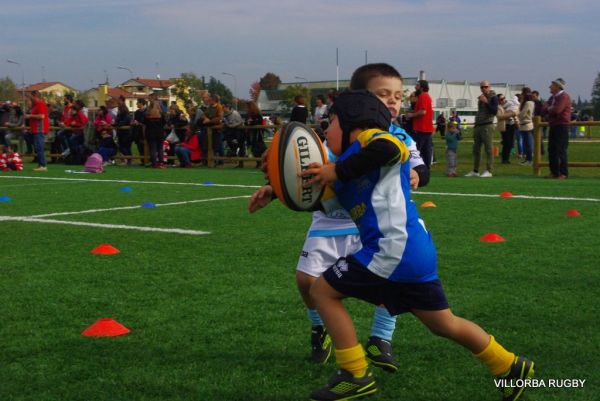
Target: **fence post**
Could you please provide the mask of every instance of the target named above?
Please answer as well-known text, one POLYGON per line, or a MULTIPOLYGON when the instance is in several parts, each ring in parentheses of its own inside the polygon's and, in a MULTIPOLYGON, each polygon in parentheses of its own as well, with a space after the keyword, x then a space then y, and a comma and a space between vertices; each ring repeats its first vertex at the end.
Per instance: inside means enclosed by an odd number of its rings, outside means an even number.
POLYGON ((208 127, 206 131, 207 137, 207 165, 208 167, 213 166, 214 158, 213 144, 212 135, 213 129, 212 127, 208 127))
POLYGON ((534 146, 533 173, 537 176, 541 175, 541 169, 540 165, 541 159, 541 152, 542 132, 541 125, 540 127, 541 121, 541 116, 534 116, 534 146))

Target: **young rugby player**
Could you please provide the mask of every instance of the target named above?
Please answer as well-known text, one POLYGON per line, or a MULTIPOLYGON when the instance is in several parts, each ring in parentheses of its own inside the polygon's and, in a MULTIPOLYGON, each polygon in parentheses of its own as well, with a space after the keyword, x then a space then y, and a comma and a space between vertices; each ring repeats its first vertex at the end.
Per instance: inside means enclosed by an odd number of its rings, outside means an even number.
MULTIPOLYGON (((318 363, 325 363, 332 353, 331 340, 325 329, 321 318, 310 295, 310 288, 319 276, 339 258, 358 251, 361 245, 356 226, 346 211, 341 209, 326 214, 320 211, 314 212, 311 224, 297 266, 296 278, 298 289, 307 308, 307 313, 312 326, 311 334, 312 360, 318 363)), ((375 94, 388 108, 393 122, 399 114, 403 92, 401 74, 393 67, 384 63, 363 65, 352 74, 350 89, 367 89, 375 94)), ((399 368, 393 356, 391 342, 396 323, 396 317, 389 314, 385 307, 376 307, 374 314, 371 334, 366 346, 367 357, 373 364, 393 373, 399 368)), ((426 185, 429 179, 429 171, 420 156, 415 143, 405 131, 391 123, 388 130, 393 133, 410 148, 411 185, 414 187, 426 185)), ((264 187, 255 193, 249 204, 258 206, 258 201, 270 201, 272 191, 271 187, 264 187)))
POLYGON ((369 370, 364 350, 358 342, 353 323, 342 302, 345 297, 359 298, 375 305, 385 305, 391 315, 410 312, 435 334, 448 338, 464 346, 486 365, 493 376, 504 377, 503 400, 517 400, 524 389, 522 379, 531 378, 535 372, 533 362, 507 351, 491 336, 476 324, 454 315, 450 309, 438 275, 435 246, 410 197, 408 149, 398 138, 387 132, 391 113, 378 98, 368 91, 350 91, 342 94, 337 98, 330 112, 330 124, 326 132, 329 148, 338 158, 336 162, 323 165, 314 162, 302 175, 314 175, 305 185, 316 183, 333 187, 338 201, 349 213, 359 230, 362 247, 359 251, 340 259, 322 274, 311 288, 310 294, 331 336, 340 368, 327 385, 311 393, 311 400, 344 400, 362 397, 378 391, 375 379, 369 370))

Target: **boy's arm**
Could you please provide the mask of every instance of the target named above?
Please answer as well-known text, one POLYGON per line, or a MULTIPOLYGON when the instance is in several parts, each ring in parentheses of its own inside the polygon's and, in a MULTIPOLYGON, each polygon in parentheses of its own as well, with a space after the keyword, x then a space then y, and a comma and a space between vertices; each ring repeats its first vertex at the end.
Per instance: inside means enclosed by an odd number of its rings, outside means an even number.
POLYGON ((258 210, 267 206, 273 199, 273 188, 269 185, 264 185, 253 194, 250 198, 248 205, 248 209, 251 214, 258 210))
POLYGON ((339 181, 346 181, 357 178, 366 174, 375 169, 388 165, 394 164, 400 160, 406 160, 408 151, 405 145, 399 142, 400 146, 396 143, 385 139, 375 139, 357 153, 350 156, 344 160, 335 164, 335 172, 339 181))

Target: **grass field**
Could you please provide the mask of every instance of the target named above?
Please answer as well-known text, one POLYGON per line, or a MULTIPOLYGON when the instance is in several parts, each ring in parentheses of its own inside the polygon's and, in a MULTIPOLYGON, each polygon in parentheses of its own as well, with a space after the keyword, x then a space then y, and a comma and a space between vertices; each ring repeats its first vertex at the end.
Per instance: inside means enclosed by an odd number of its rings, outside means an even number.
MULTIPOLYGON (((311 215, 289 212, 277 203, 251 216, 246 211, 247 198, 263 181, 261 173, 252 169, 181 169, 155 170, 138 167, 109 167, 103 175, 67 174, 63 165, 50 165, 48 173, 34 174, 29 163, 23 173, 0 173, 0 196, 10 196, 11 202, 0 202, 1 245, 0 262, 0 400, 306 400, 311 390, 322 385, 334 371, 336 365, 316 366, 308 362, 310 327, 294 283, 294 270, 311 215), (127 336, 111 338, 87 338, 79 333, 102 317, 112 317, 132 330, 127 336), (73 222, 206 231, 203 235, 66 224, 60 222, 73 222), (106 242, 122 250, 115 256, 91 256, 90 249, 106 242), (155 202, 156 208, 137 208, 144 202, 155 202), (7 220, 7 216, 29 217, 25 221, 7 220), (36 216, 56 223, 30 220, 36 216), (133 189, 129 194, 121 191, 124 185, 133 189), (88 213, 52 214, 94 210, 88 213)), ((443 162, 434 166, 431 183, 413 195, 416 204, 432 200, 438 208, 420 210, 438 248, 439 270, 454 312, 479 323, 510 349, 528 356, 537 362, 537 379, 586 379, 584 388, 540 388, 528 390, 523 399, 533 401, 600 400, 599 326, 600 176, 599 169, 573 169, 569 181, 546 180, 532 176, 530 167, 498 165, 493 179, 445 178, 443 162), (496 231, 508 241, 494 244, 479 242, 479 236, 496 231), (568 209, 579 209, 581 217, 565 217, 568 209), (496 195, 510 190, 516 196, 506 200, 496 195)), ((500 396, 485 368, 460 347, 430 334, 409 314, 399 318, 393 346, 402 366, 395 376, 377 371, 381 391, 371 399, 418 401, 498 400, 500 396)), ((347 302, 363 342, 369 334, 372 307, 351 299, 347 302)), ((572 159, 591 161, 599 159, 600 144, 572 144, 569 151, 572 159)), ((470 170, 468 142, 460 148, 460 173, 470 170)))

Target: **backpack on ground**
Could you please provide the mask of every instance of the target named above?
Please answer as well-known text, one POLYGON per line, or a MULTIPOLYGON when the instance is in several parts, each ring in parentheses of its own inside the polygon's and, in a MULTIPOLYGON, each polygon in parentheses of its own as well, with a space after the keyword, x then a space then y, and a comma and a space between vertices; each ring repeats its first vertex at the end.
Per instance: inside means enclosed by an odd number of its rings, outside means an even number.
POLYGON ((84 171, 90 173, 101 173, 104 171, 103 168, 103 161, 102 156, 98 153, 92 153, 87 159, 84 166, 84 171))

